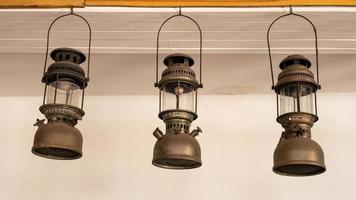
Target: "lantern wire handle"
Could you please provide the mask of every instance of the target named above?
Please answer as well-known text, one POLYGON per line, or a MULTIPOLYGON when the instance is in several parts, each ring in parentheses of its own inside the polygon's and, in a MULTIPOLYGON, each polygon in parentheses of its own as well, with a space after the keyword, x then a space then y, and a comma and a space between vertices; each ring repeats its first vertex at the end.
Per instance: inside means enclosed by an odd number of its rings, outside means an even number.
POLYGON ((292 6, 289 6, 289 13, 287 14, 282 15, 276 18, 270 25, 267 32, 267 41, 269 57, 271 74, 272 82, 272 89, 274 89, 275 85, 274 79, 273 66, 271 50, 270 45, 270 31, 273 25, 280 19, 291 15, 299 17, 305 20, 312 26, 314 34, 315 44, 315 52, 316 64, 317 84, 318 89, 322 88, 321 87, 319 81, 319 60, 318 41, 318 37, 316 28, 314 24, 306 17, 300 14, 297 14, 293 12, 292 6))
POLYGON ((73 12, 73 7, 70 8, 70 13, 62 15, 54 19, 51 23, 48 30, 47 35, 46 53, 44 65, 43 75, 45 74, 47 66, 48 55, 49 51, 50 33, 53 26, 59 19, 69 16, 75 16, 81 19, 85 22, 88 27, 89 36, 88 47, 87 72, 86 82, 88 82, 89 81, 90 67, 91 46, 92 29, 89 23, 85 18, 80 15, 73 12))
POLYGON ((163 22, 159 28, 157 35, 156 50, 156 78, 155 87, 157 87, 159 86, 158 81, 159 71, 158 73, 159 65, 158 63, 159 59, 159 48, 160 34, 162 29, 167 22, 176 17, 183 17, 187 19, 188 19, 195 24, 198 29, 199 33, 200 42, 199 43, 199 66, 199 72, 200 70, 199 77, 199 87, 201 88, 203 87, 202 80, 202 33, 201 28, 197 22, 192 18, 188 16, 181 13, 181 7, 178 7, 178 14, 172 16, 168 18, 163 22))

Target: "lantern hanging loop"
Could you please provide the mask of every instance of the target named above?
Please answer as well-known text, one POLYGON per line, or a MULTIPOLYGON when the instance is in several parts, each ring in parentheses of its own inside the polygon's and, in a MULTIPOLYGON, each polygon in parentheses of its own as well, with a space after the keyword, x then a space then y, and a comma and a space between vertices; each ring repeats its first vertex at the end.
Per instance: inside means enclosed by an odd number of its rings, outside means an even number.
POLYGON ((62 15, 54 19, 51 23, 48 30, 47 35, 46 53, 45 58, 44 66, 43 75, 46 73, 48 56, 49 51, 50 33, 53 26, 59 19, 69 16, 75 16, 79 18, 85 22, 88 28, 88 34, 89 32, 88 41, 88 46, 87 65, 87 73, 86 82, 88 82, 89 81, 90 67, 91 46, 92 30, 90 25, 88 21, 82 16, 73 12, 73 7, 70 8, 70 13, 62 15))
POLYGON ((156 78, 155 87, 157 87, 159 86, 158 82, 159 70, 159 63, 158 65, 159 57, 159 48, 160 34, 162 29, 167 22, 174 18, 178 17, 182 17, 188 19, 195 24, 198 29, 199 33, 199 88, 201 88, 203 87, 202 80, 202 33, 201 28, 197 22, 192 18, 186 15, 182 14, 181 9, 181 7, 178 7, 178 14, 172 16, 168 18, 163 22, 159 28, 157 35, 156 44, 156 78))
POLYGON ((293 15, 303 19, 309 23, 312 26, 314 34, 315 46, 315 52, 316 66, 317 86, 319 90, 321 87, 319 81, 319 60, 318 41, 318 37, 316 28, 314 24, 306 17, 300 14, 297 14, 293 12, 292 6, 289 6, 289 13, 287 14, 282 15, 276 18, 270 25, 267 32, 267 41, 269 57, 271 74, 272 82, 272 89, 276 88, 275 87, 274 77, 273 68, 272 56, 270 44, 270 31, 272 27, 275 23, 276 22, 282 18, 293 15))

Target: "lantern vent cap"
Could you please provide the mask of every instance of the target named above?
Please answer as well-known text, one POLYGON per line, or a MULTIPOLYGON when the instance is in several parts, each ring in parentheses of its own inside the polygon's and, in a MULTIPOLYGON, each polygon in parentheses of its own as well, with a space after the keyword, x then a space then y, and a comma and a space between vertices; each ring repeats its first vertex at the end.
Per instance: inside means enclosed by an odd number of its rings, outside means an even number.
POLYGON ((42 79, 42 82, 48 84, 57 80, 64 80, 72 82, 76 84, 83 89, 87 86, 87 81, 85 76, 85 72, 83 68, 78 65, 83 62, 84 62, 85 58, 84 54, 77 50, 69 48, 57 48, 51 52, 51 58, 56 61, 50 65, 47 70, 42 79))
POLYGON ((279 66, 282 70, 286 69, 289 65, 290 66, 294 64, 299 64, 304 66, 308 68, 312 67, 311 66, 311 63, 308 58, 307 58, 303 56, 298 54, 293 54, 295 55, 291 55, 282 60, 279 66))
POLYGON ((169 55, 164 59, 163 63, 167 66, 171 66, 171 64, 182 64, 187 63, 189 67, 195 64, 193 58, 185 54, 180 53, 176 53, 174 54, 169 55))
POLYGON ((166 57, 164 61, 164 62, 167 67, 162 73, 161 79, 158 84, 158 85, 162 90, 163 86, 166 88, 166 91, 174 91, 174 90, 178 85, 179 82, 181 88, 182 87, 183 87, 185 92, 190 92, 199 87, 199 83, 196 79, 196 75, 194 71, 191 67, 194 63, 193 59, 189 56, 184 54, 180 54, 176 53, 178 54, 172 54, 166 57))
POLYGON ((280 67, 282 71, 278 76, 278 81, 274 88, 275 91, 279 94, 282 87, 289 86, 306 85, 310 86, 316 91, 318 88, 316 81, 314 79, 314 75, 312 71, 308 68, 312 65, 311 64, 309 60, 303 56, 299 55, 291 55, 286 58, 281 62, 280 67))
POLYGON ((165 110, 160 112, 158 116, 159 116, 159 118, 166 122, 171 120, 174 119, 178 119, 187 120, 191 122, 198 118, 198 115, 195 113, 191 111, 179 109, 172 109, 170 110, 165 110))
POLYGON ((85 62, 86 58, 86 56, 80 51, 76 49, 70 48, 57 48, 53 50, 50 55, 53 60, 58 61, 67 61, 72 62, 78 64, 85 62))

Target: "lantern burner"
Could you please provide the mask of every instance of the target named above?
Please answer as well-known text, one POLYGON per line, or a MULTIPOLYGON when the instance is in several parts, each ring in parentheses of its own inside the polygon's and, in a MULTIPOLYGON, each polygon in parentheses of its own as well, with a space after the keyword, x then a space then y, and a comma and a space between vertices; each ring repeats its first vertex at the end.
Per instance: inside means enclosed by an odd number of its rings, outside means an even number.
POLYGON ((281 138, 286 139, 296 137, 304 137, 311 138, 311 129, 314 124, 318 119, 319 118, 315 115, 308 113, 295 112, 293 113, 287 113, 282 115, 277 118, 277 122, 280 123, 285 130, 282 134, 281 138))
POLYGON ((167 132, 184 133, 189 133, 189 131, 191 124, 197 117, 198 116, 194 113, 189 111, 183 110, 167 110, 160 113, 159 114, 159 118, 163 120, 166 125, 166 130, 167 132))
POLYGON ((81 120, 85 113, 83 110, 78 108, 74 106, 61 104, 43 104, 39 109, 45 116, 48 121, 62 121, 71 125, 74 126, 77 124, 78 120, 81 120))
POLYGON ((196 119, 198 117, 196 113, 190 111, 177 109, 171 109, 173 110, 168 110, 160 112, 159 114, 159 118, 163 120, 165 123, 170 120, 173 119, 181 119, 186 120, 191 122, 196 119))

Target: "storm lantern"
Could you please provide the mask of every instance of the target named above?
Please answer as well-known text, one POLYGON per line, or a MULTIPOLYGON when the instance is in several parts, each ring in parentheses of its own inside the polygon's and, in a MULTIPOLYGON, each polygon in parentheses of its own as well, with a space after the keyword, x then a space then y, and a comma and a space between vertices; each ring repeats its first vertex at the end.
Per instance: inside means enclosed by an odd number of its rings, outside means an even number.
POLYGON ((158 63, 159 35, 162 28, 166 22, 174 17, 181 16, 189 19, 197 25, 200 33, 200 73, 201 75, 201 59, 202 35, 199 25, 191 18, 180 13, 167 19, 161 26, 158 32, 157 43, 156 68, 156 82, 155 86, 159 88, 159 118, 163 120, 166 126, 166 132, 164 135, 157 127, 153 134, 157 139, 156 143, 154 147, 152 164, 158 167, 170 169, 188 169, 200 167, 202 165, 201 158, 201 151, 200 146, 195 137, 202 131, 199 127, 190 132, 191 123, 198 117, 197 112, 197 90, 202 87, 200 75, 200 82, 196 79, 196 75, 192 68, 194 61, 190 56, 183 54, 172 54, 167 56, 163 62, 167 68, 162 73, 161 78, 158 82, 158 63))
POLYGON ((324 161, 324 154, 322 149, 318 143, 311 139, 311 128, 317 120, 318 122, 316 92, 320 89, 318 72, 318 57, 317 34, 315 27, 308 19, 301 15, 292 13, 283 15, 275 20, 268 29, 268 47, 270 59, 272 79, 272 87, 277 95, 277 122, 280 123, 285 130, 283 131, 278 144, 274 152, 274 163, 273 170, 276 174, 291 176, 305 176, 316 175, 324 172, 326 168, 324 161), (274 85, 272 60, 269 39, 269 33, 272 26, 278 19, 290 15, 294 15, 307 20, 314 27, 316 50, 316 63, 317 81, 315 81, 314 74, 310 69, 311 63, 306 57, 299 55, 290 55, 282 61, 279 66, 282 71, 278 76, 278 83, 274 85))
POLYGON ((87 63, 88 67, 88 75, 89 71, 91 29, 89 24, 82 16, 72 13, 63 15, 55 19, 49 27, 47 38, 47 49, 43 76, 42 81, 45 85, 43 104, 39 109, 46 118, 48 123, 43 122, 46 120, 37 120, 36 126, 38 126, 34 139, 32 150, 34 154, 42 157, 61 160, 79 159, 82 155, 82 148, 83 140, 81 132, 75 126, 80 119, 84 116, 83 106, 84 100, 84 91, 90 78, 85 76, 85 72, 80 65, 86 61, 86 56, 78 50, 70 48, 58 48, 53 50, 50 55, 54 62, 47 68, 47 62, 49 43, 49 36, 51 28, 56 21, 66 16, 72 15, 76 16, 85 21, 89 28, 89 42, 88 59, 87 63))

